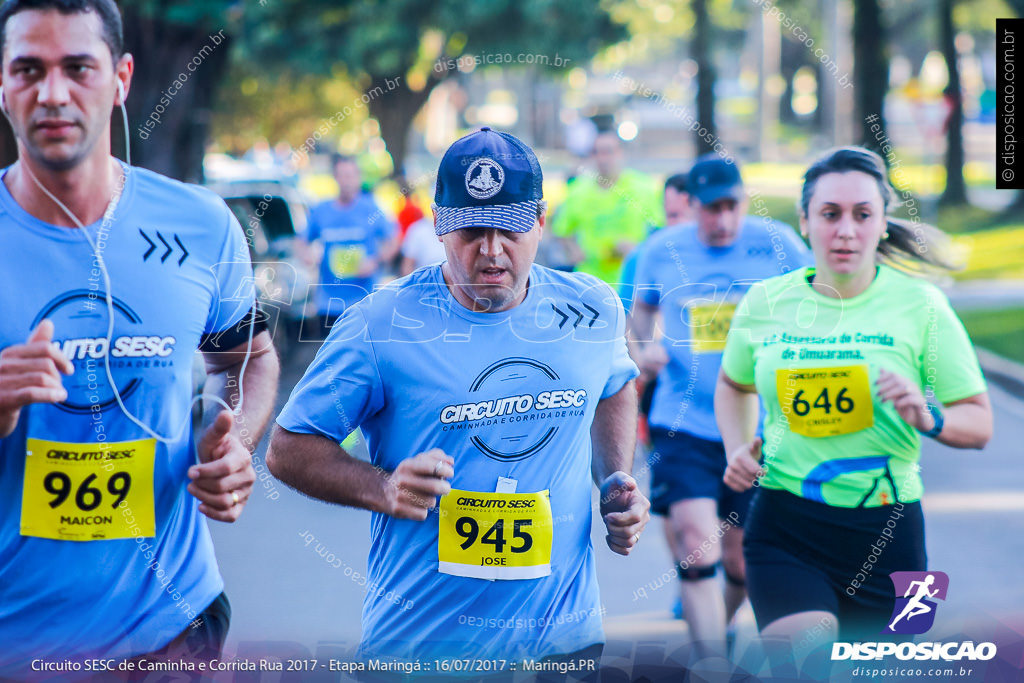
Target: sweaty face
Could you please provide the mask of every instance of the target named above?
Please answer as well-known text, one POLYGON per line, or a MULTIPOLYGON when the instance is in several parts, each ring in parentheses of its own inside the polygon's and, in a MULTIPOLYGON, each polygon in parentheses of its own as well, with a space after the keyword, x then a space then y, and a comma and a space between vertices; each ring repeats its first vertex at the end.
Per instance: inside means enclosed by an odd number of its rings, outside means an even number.
POLYGON ((746 211, 746 200, 737 200, 730 198, 723 198, 709 204, 703 204, 694 198, 694 203, 697 207, 696 211, 699 237, 707 246, 722 247, 730 246, 737 238, 743 217, 746 211))
MULTIPOLYGON (((115 69, 111 52, 102 37, 102 24, 96 12, 80 12, 64 15, 55 10, 23 10, 8 20, 3 58, 3 79, 4 97, 15 132, 23 148, 33 159, 54 170, 73 168, 95 150, 99 141, 107 138, 109 121, 116 94, 115 69)), ((130 58, 124 56, 119 63, 122 67, 130 58)))
POLYGON ((873 277, 877 247, 886 226, 884 202, 878 184, 874 178, 863 172, 852 171, 845 173, 834 173, 823 175, 818 179, 808 206, 808 215, 801 218, 801 227, 808 236, 818 269, 826 269, 837 275, 873 277))
POLYGON ((495 312, 506 310, 519 304, 525 297, 530 269, 534 261, 543 228, 539 222, 529 232, 519 233, 493 228, 466 228, 455 230, 441 237, 448 257, 444 269, 445 279, 457 300, 464 306, 472 311, 495 312))

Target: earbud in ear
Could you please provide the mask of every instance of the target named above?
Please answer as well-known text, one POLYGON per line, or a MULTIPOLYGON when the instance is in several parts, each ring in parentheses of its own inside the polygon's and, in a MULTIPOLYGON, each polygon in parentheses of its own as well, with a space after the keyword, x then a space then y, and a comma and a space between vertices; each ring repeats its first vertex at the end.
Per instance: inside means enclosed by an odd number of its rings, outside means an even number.
POLYGON ((125 94, 123 82, 118 79, 116 81, 118 93, 118 97, 119 101, 116 104, 120 105, 124 104, 125 94))
POLYGON ((3 92, 3 88, 4 87, 0 86, 0 107, 6 114, 7 110, 7 107, 3 92))

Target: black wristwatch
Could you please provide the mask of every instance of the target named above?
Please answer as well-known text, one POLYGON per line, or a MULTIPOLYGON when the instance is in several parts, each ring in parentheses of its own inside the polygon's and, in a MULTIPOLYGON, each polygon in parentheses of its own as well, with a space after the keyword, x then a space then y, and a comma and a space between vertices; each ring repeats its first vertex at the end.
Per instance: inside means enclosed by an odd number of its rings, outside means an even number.
POLYGON ((923 435, 932 438, 936 438, 942 431, 944 424, 944 416, 938 406, 929 403, 927 406, 928 411, 931 413, 934 419, 934 424, 933 428, 927 431, 917 430, 923 435))

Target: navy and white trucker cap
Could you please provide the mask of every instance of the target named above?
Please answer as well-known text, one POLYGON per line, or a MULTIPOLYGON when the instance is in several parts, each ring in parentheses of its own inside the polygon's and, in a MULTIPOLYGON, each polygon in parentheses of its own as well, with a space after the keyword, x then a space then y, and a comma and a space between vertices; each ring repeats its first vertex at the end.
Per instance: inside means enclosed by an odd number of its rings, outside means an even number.
POLYGON ((543 198, 542 173, 536 155, 527 145, 513 135, 484 128, 456 141, 445 153, 439 167, 434 201, 436 235, 442 235, 457 229, 474 227, 495 228, 522 233, 530 231, 536 223, 538 202, 543 198))

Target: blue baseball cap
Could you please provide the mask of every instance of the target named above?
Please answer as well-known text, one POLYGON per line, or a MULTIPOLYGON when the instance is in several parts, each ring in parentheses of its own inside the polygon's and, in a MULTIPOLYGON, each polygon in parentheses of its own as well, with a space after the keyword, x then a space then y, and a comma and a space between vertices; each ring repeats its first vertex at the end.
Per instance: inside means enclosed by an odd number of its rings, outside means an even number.
POLYGON ((732 199, 738 201, 744 196, 743 183, 739 170, 735 163, 726 161, 716 154, 712 153, 699 157, 691 169, 687 181, 687 192, 698 199, 703 205, 708 205, 725 198, 732 199))
POLYGON ((538 202, 543 198, 542 173, 536 155, 527 145, 513 135, 484 128, 455 141, 444 154, 438 172, 434 202, 436 235, 442 235, 457 229, 475 227, 495 228, 521 233, 529 232, 536 223, 538 202))

